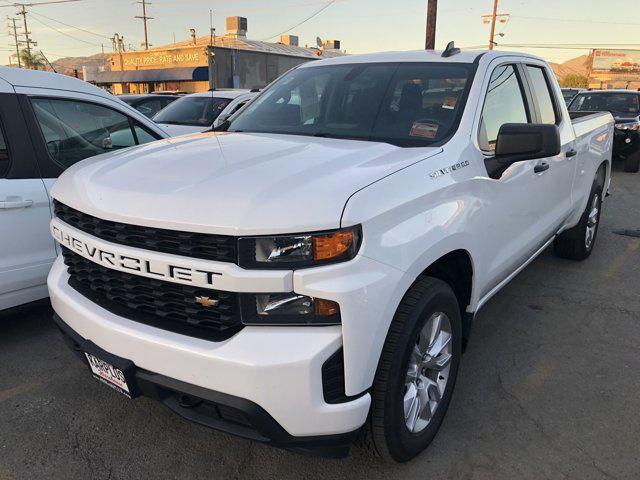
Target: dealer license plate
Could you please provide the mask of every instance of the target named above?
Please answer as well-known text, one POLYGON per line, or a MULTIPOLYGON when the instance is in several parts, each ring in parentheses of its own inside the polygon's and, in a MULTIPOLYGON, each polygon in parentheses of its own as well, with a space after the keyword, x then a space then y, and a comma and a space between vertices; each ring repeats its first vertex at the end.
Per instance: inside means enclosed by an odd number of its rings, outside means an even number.
POLYGON ((91 370, 94 377, 120 393, 130 398, 131 398, 131 393, 123 371, 104 361, 90 354, 85 352, 91 370))

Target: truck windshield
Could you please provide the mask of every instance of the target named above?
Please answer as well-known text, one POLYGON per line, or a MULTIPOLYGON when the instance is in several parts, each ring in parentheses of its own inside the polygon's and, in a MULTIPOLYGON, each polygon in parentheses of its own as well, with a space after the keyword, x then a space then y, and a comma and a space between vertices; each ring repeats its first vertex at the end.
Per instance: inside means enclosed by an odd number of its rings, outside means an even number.
POLYGON ((424 63, 382 63, 300 67, 281 78, 236 117, 228 127, 227 131, 289 134, 386 142, 400 146, 410 147, 431 145, 446 139, 455 131, 460 120, 474 68, 471 64, 424 63))
POLYGON ((637 93, 611 92, 592 92, 580 94, 574 98, 569 107, 569 111, 606 111, 623 114, 637 115, 640 113, 639 102, 639 98, 637 93))
POLYGON ((170 104, 155 115, 152 119, 157 123, 197 126, 207 127, 212 125, 215 120, 225 107, 230 103, 233 99, 209 96, 187 96, 181 98, 170 104))

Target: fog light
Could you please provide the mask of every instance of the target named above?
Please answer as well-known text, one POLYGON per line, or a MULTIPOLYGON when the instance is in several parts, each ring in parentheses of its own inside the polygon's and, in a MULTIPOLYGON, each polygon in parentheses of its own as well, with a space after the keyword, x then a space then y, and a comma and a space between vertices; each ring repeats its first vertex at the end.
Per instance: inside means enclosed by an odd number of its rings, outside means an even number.
POLYGON ((305 296, 291 292, 289 293, 254 294, 242 294, 241 298, 242 324, 249 325, 331 325, 340 324, 340 312, 339 305, 333 301, 305 296))

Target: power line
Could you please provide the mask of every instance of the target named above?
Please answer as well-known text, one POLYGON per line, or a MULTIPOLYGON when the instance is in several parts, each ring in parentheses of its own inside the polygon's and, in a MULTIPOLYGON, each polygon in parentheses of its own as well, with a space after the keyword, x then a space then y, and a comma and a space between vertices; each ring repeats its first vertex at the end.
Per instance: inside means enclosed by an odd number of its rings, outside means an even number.
POLYGON ((632 26, 640 26, 640 23, 628 22, 603 21, 599 20, 574 19, 566 18, 540 17, 530 16, 512 15, 513 18, 541 21, 553 21, 569 23, 579 23, 604 24, 609 25, 632 26))
POLYGON ((262 39, 262 41, 266 41, 271 39, 276 38, 294 29, 310 20, 318 15, 327 9, 334 4, 338 0, 332 0, 328 3, 303 20, 278 34, 262 39))
POLYGON ((38 17, 42 17, 49 20, 70 28, 71 28, 102 38, 106 39, 110 39, 109 36, 93 32, 89 30, 66 23, 40 13, 29 12, 30 14, 38 17))
POLYGON ((44 26, 53 30, 60 34, 75 40, 78 41, 91 45, 99 47, 101 47, 101 44, 98 44, 84 40, 67 33, 60 30, 52 26, 37 18, 32 18, 36 21, 44 26))

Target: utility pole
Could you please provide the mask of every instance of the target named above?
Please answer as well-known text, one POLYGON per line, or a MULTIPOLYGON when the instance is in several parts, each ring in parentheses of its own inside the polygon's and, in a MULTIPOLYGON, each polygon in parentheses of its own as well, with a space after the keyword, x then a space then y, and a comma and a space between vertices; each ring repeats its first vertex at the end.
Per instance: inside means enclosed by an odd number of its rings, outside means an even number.
POLYGON ((437 0, 428 0, 427 13, 426 27, 425 48, 427 50, 431 50, 435 49, 436 24, 437 14, 437 0))
MULTIPOLYGON (((510 14, 498 13, 498 0, 494 0, 493 11, 492 15, 484 15, 481 17, 484 24, 491 24, 490 33, 489 44, 488 46, 489 50, 493 50, 496 44, 494 40, 496 23, 506 24, 510 18, 510 14)), ((498 36, 504 36, 504 33, 499 33, 498 36)))
POLYGON ((20 11, 16 13, 23 16, 23 27, 24 29, 22 33, 24 37, 24 41, 23 42, 29 55, 31 54, 31 44, 35 44, 30 37, 30 33, 27 26, 27 13, 25 4, 20 4, 20 11))
POLYGON ((148 17, 146 14, 146 5, 150 5, 151 3, 144 0, 140 0, 142 1, 136 2, 142 4, 142 16, 135 16, 135 18, 142 19, 144 26, 144 46, 145 50, 149 49, 148 35, 147 26, 147 20, 153 19, 153 17, 148 17))
POLYGON ((497 13, 498 4, 498 0, 494 0, 493 15, 492 13, 491 24, 490 37, 489 46, 489 50, 493 50, 494 46, 494 42, 495 28, 497 13))
POLYGON ((19 47, 18 33, 17 29, 16 20, 15 18, 11 18, 12 24, 12 28, 11 26, 9 27, 13 30, 12 34, 14 38, 18 68, 21 68, 21 63, 19 47))

